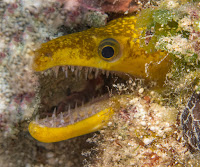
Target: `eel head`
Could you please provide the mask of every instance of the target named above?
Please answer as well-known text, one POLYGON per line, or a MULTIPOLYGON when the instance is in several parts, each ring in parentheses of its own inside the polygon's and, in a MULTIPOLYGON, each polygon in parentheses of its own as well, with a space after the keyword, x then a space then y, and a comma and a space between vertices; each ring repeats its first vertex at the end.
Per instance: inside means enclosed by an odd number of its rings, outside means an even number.
POLYGON ((105 126, 111 116, 114 112, 114 105, 118 104, 116 98, 105 98, 106 95, 105 88, 109 82, 105 81, 113 78, 108 75, 113 72, 121 77, 121 74, 128 74, 132 76, 144 78, 151 81, 151 80, 156 81, 158 85, 162 85, 165 78, 165 74, 169 71, 170 62, 166 52, 158 51, 147 53, 140 45, 141 33, 147 29, 145 28, 136 28, 137 17, 132 16, 125 18, 121 18, 111 21, 107 26, 98 28, 92 28, 88 30, 64 36, 57 38, 41 45, 41 48, 35 51, 35 57, 33 67, 35 71, 39 72, 51 69, 58 75, 59 70, 62 70, 66 77, 70 76, 79 77, 84 74, 87 81, 85 88, 78 92, 72 92, 66 99, 64 103, 57 105, 56 111, 52 114, 51 118, 46 118, 36 121, 31 122, 29 126, 29 133, 36 139, 43 142, 55 142, 78 136, 95 131, 105 126), (102 93, 100 98, 91 101, 90 95, 96 98, 95 92, 100 89, 102 93), (84 106, 81 105, 81 100, 88 104, 84 106))

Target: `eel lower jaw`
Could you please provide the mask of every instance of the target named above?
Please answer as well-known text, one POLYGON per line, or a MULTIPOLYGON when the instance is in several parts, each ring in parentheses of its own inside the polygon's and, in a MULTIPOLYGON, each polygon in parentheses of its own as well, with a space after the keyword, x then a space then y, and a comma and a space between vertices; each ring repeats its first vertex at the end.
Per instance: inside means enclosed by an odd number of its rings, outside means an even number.
MULTIPOLYGON (((60 141, 75 137, 96 131, 100 129, 105 126, 111 117, 114 112, 112 107, 113 101, 109 97, 108 93, 105 93, 106 86, 104 82, 102 82, 102 78, 106 78, 108 81, 110 72, 102 70, 89 67, 83 67, 65 66, 61 68, 55 67, 52 69, 55 74, 56 78, 58 77, 59 71, 64 71, 62 72, 66 78, 73 76, 77 79, 82 75, 81 72, 84 71, 85 79, 89 80, 87 82, 86 88, 81 91, 78 96, 74 96, 76 103, 72 102, 71 97, 76 93, 71 93, 71 96, 66 97, 68 104, 61 107, 63 109, 59 109, 60 105, 53 109, 53 113, 52 116, 40 119, 36 115, 36 119, 29 124, 29 131, 32 136, 39 141, 47 143, 60 141), (83 101, 81 106, 77 101, 81 101, 82 94, 88 98, 92 94, 93 98, 90 97, 90 101, 83 105, 83 101), (95 91, 99 91, 104 93, 103 94, 99 96, 96 95, 95 91), (94 83, 96 85, 90 85, 94 83)), ((48 70, 42 73, 48 76, 48 70)))
POLYGON ((92 115, 80 121, 80 115, 75 111, 72 115, 68 115, 64 117, 61 112, 60 116, 61 118, 54 116, 53 115, 51 119, 45 119, 37 121, 32 121, 29 125, 29 131, 32 136, 33 137, 39 141, 47 143, 56 142, 69 139, 75 137, 90 133, 98 130, 102 128, 107 125, 107 123, 110 119, 114 112, 113 108, 112 107, 108 107, 103 109, 98 107, 100 106, 96 102, 94 106, 94 104, 90 106, 83 107, 82 106, 80 110, 84 112, 86 111, 86 113, 92 115), (43 123, 49 121, 49 126, 47 126, 43 125, 43 123), (96 115, 95 113, 94 115, 93 111, 97 111, 96 115), (75 118, 69 118, 73 116, 75 116, 75 118), (66 125, 64 124, 69 124, 70 125, 66 125))

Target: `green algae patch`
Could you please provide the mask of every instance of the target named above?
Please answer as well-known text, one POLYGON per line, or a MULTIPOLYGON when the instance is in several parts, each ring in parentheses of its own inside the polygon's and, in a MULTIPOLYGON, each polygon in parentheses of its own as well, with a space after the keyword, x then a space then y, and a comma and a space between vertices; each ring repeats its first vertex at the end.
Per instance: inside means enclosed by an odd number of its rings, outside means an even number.
POLYGON ((156 23, 165 25, 169 23, 168 22, 172 21, 173 15, 174 14, 170 11, 165 9, 164 10, 160 9, 162 10, 155 10, 155 11, 152 16, 153 16, 153 19, 156 23))
POLYGON ((154 52, 158 50, 166 51, 171 58, 173 62, 172 68, 170 76, 171 79, 179 80, 184 75, 182 71, 177 75, 176 69, 181 69, 186 72, 191 71, 196 71, 200 67, 199 62, 200 57, 199 38, 199 30, 200 20, 199 22, 200 15, 198 3, 193 2, 193 4, 187 3, 184 1, 160 1, 159 5, 152 8, 149 8, 142 10, 137 19, 143 21, 137 22, 136 27, 146 27, 141 36, 140 46, 144 48, 148 54, 149 53, 154 52))

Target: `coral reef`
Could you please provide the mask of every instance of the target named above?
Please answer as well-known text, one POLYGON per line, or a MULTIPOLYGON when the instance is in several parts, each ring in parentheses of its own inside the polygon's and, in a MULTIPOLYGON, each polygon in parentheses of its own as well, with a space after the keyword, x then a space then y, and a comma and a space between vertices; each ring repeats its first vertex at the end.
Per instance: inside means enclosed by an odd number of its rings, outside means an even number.
MULTIPOLYGON (((198 126, 199 119, 198 115, 199 109, 199 102, 198 98, 199 90, 199 30, 199 3, 188 3, 185 1, 167 0, 158 2, 158 7, 148 8, 141 11, 140 18, 146 21, 138 23, 138 27, 148 24, 147 30, 143 35, 144 41, 140 44, 146 48, 147 52, 152 52, 156 49, 166 50, 173 60, 172 70, 167 75, 165 84, 166 90, 161 90, 159 94, 149 93, 142 95, 139 90, 137 95, 133 95, 126 97, 122 97, 121 105, 121 109, 109 124, 109 128, 101 131, 99 135, 87 140, 95 143, 99 146, 93 149, 98 152, 93 162, 86 162, 86 166, 177 166, 198 166, 199 162, 199 148, 198 144, 199 136, 198 126), (192 108, 188 116, 187 108, 192 108), (183 121, 180 122, 180 114, 183 121), (196 91, 191 98, 193 91, 196 91)), ((84 155, 89 156, 90 152, 85 152, 84 155)))
MULTIPOLYGON (((1 138, 0 140, 1 148, 0 165, 4 164, 4 166, 29 166, 47 164, 54 165, 59 160, 48 160, 50 157, 44 158, 50 149, 45 146, 40 146, 40 143, 33 140, 29 135, 27 129, 28 123, 37 107, 37 103, 41 100, 35 96, 38 85, 38 76, 33 73, 32 67, 33 51, 42 43, 62 35, 71 31, 73 31, 72 27, 85 23, 80 29, 84 29, 93 22, 92 16, 92 12, 86 10, 76 15, 72 14, 72 7, 65 5, 66 8, 63 8, 63 3, 58 1, 53 0, 43 1, 39 0, 35 1, 29 1, 25 0, 21 1, 16 0, 10 1, 4 0, 0 2, 0 75, 0 134, 1 138)), ((52 146, 52 150, 53 152, 66 148, 65 152, 66 156, 68 150, 75 150, 66 157, 63 155, 59 158, 61 166, 67 165, 72 166, 76 166, 81 163, 80 158, 81 149, 80 144, 78 145, 76 151, 73 143, 84 142, 84 137, 81 139, 76 139, 71 142, 69 141, 62 146, 52 146)), ((96 18, 99 18, 98 25, 106 23, 106 14, 102 13, 103 14, 94 14, 96 18)), ((82 148, 88 146, 85 143, 82 148)), ((55 153, 55 157, 58 157, 55 153)))
POLYGON ((85 5, 90 6, 90 8, 100 8, 98 9, 104 12, 110 12, 119 13, 119 12, 123 13, 127 12, 125 13, 136 11, 138 10, 138 5, 137 1, 127 0, 104 0, 100 1, 96 0, 92 1, 92 4, 91 1, 88 1, 86 0, 84 1, 85 5))
POLYGON ((88 10, 106 13, 124 13, 129 14, 127 13, 135 12, 142 8, 142 4, 143 5, 149 1, 145 0, 140 0, 142 1, 134 0, 95 0, 92 1, 88 0, 59 0, 64 3, 64 7, 66 10, 75 11, 77 12, 78 11, 76 10, 81 8, 85 10, 88 10))
POLYGON ((0 98, 0 144, 1 151, 0 160, 0 164, 6 167, 19 166, 51 167, 52 166, 81 166, 83 159, 82 153, 86 157, 85 161, 85 166, 193 166, 199 166, 199 151, 195 150, 192 146, 188 144, 188 139, 183 138, 182 129, 179 118, 194 90, 199 92, 200 88, 199 84, 200 30, 200 5, 198 1, 180 0, 165 0, 148 2, 111 0, 94 1, 82 0, 50 0, 44 1, 38 0, 34 1, 24 0, 1 0, 0 5, 0 98), (34 74, 31 67, 33 56, 33 51, 42 43, 67 33, 84 30, 89 27, 96 27, 105 25, 108 19, 116 17, 110 13, 126 13, 141 10, 140 16, 142 21, 138 23, 138 28, 144 24, 148 25, 148 29, 143 35, 143 42, 140 44, 149 52, 159 49, 167 51, 173 60, 172 71, 168 73, 166 78, 165 89, 152 91, 148 91, 149 87, 142 85, 139 80, 137 84, 131 81, 129 85, 114 85, 118 90, 120 95, 130 89, 131 94, 127 96, 119 96, 121 108, 115 115, 106 128, 97 133, 84 136, 53 144, 45 144, 37 142, 28 134, 27 129, 28 124, 41 100, 37 95, 38 79, 43 86, 49 84, 49 88, 56 86, 56 82, 52 86, 48 81, 40 76, 34 74), (109 12, 110 18, 108 16, 105 12, 109 12))
MULTIPOLYGON (((129 95, 120 97, 121 109, 108 124, 108 128, 100 131, 100 134, 88 139, 87 142, 95 143, 99 146, 93 149, 98 153, 90 164, 86 162, 86 166, 128 166, 126 167, 133 166, 194 166, 200 163, 199 153, 191 154, 182 137, 182 132, 176 122, 178 111, 176 108, 163 106, 162 103, 156 102, 151 98, 156 96, 155 92, 152 92, 148 95, 144 92, 140 94, 138 89, 138 95, 129 95)), ((82 154, 89 157, 91 152, 86 151, 82 154)))

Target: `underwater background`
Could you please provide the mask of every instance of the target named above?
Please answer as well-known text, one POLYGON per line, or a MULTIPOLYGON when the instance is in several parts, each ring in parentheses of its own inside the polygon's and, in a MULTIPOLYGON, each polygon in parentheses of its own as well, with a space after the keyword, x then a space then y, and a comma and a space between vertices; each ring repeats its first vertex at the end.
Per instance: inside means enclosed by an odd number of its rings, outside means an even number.
MULTIPOLYGON (((9 167, 61 167, 100 166, 104 167, 117 166, 121 167, 138 166, 199 166, 200 161, 199 157, 200 145, 199 147, 200 133, 199 125, 200 119, 198 112, 200 105, 200 84, 199 80, 200 74, 199 68, 200 52, 200 2, 196 0, 94 0, 34 0, 0 0, 0 166, 9 167), (138 14, 138 27, 147 27, 141 38, 141 46, 149 53, 160 49, 167 52, 172 61, 171 70, 167 73, 163 89, 153 87, 154 83, 146 84, 145 79, 138 78, 128 79, 126 83, 113 85, 119 96, 120 107, 109 122, 108 126, 97 132, 56 143, 43 143, 32 138, 28 131, 28 125, 35 117, 43 97, 47 96, 46 89, 56 90, 58 82, 52 81, 51 77, 42 77, 31 68, 34 56, 34 52, 41 44, 61 36, 95 27, 105 26, 111 20, 122 17, 127 17, 138 14)), ((78 84, 73 86, 77 90, 84 81, 80 80, 78 84)), ((45 103, 53 103, 51 98, 45 103)))

